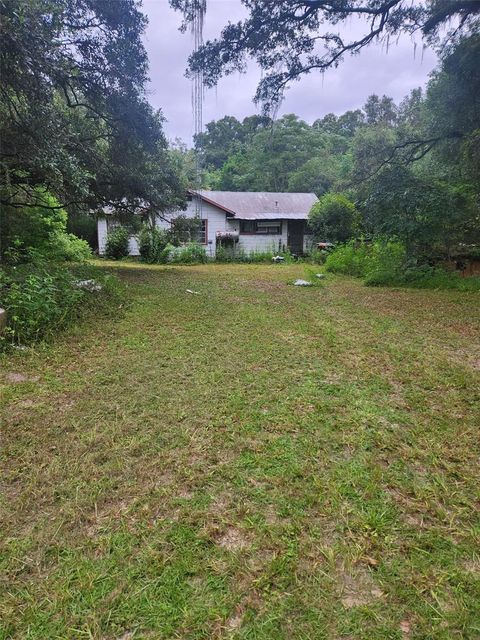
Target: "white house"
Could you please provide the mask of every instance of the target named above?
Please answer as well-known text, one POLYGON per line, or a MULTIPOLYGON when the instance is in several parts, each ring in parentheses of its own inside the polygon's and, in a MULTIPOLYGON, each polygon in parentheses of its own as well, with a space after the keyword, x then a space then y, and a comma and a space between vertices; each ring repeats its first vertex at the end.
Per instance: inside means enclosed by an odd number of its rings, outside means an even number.
MULTIPOLYGON (((199 242, 205 246, 208 255, 214 257, 218 243, 232 242, 237 248, 246 252, 271 250, 277 252, 289 249, 292 253, 300 254, 307 250, 310 239, 307 234, 306 223, 310 209, 317 199, 314 193, 235 192, 195 190, 189 190, 186 210, 167 213, 157 219, 157 227, 168 228, 172 219, 179 215, 190 217, 200 216, 202 224, 199 242)), ((119 224, 111 214, 98 218, 98 239, 100 255, 104 254, 108 228, 119 224)), ((130 255, 138 255, 138 242, 133 234, 129 240, 130 255)))

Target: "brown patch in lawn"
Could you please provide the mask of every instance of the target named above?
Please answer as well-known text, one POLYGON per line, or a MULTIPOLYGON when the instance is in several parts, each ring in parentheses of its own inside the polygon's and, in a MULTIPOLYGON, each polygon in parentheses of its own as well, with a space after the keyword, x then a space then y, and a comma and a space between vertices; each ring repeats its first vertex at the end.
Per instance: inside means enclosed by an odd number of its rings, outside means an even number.
POLYGON ((470 560, 464 563, 464 567, 467 572, 472 573, 476 575, 480 575, 480 557, 478 557, 470 560))
POLYGON ((242 623, 243 616, 243 612, 237 612, 226 620, 225 625, 226 629, 229 631, 234 631, 240 627, 242 623))
POLYGON ((248 541, 244 534, 240 530, 233 527, 228 527, 226 531, 217 538, 217 544, 220 546, 225 548, 230 551, 235 551, 243 549, 248 546, 248 541))
POLYGON ((385 594, 376 586, 370 572, 362 568, 356 568, 350 572, 342 573, 340 577, 341 589, 341 597, 342 603, 345 608, 352 608, 354 607, 368 605, 375 601, 383 598, 385 594))
POLYGON ((14 372, 8 372, 5 377, 7 381, 13 384, 25 382, 37 382, 40 380, 40 376, 35 375, 31 376, 20 373, 14 372))

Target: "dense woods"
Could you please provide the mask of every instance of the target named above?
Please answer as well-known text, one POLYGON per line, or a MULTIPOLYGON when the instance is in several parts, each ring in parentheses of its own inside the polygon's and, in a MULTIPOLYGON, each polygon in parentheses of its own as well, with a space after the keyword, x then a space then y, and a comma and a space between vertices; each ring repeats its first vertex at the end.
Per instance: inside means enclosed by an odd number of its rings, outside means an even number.
MULTIPOLYGON (((206 187, 223 190, 312 191, 320 197, 327 193, 341 193, 355 204, 360 215, 350 227, 350 236, 364 235, 397 238, 405 243, 410 254, 429 256, 448 255, 461 243, 471 245, 479 242, 480 152, 480 76, 477 65, 480 54, 480 37, 472 34, 446 49, 425 90, 415 89, 397 105, 389 96, 371 95, 362 108, 339 115, 328 114, 309 124, 292 114, 273 120, 266 116, 251 116, 240 122, 230 115, 206 125, 206 131, 195 140, 196 152, 200 154, 205 168, 204 181, 206 187)), ((345 241, 345 234, 323 228, 324 239, 345 241)))

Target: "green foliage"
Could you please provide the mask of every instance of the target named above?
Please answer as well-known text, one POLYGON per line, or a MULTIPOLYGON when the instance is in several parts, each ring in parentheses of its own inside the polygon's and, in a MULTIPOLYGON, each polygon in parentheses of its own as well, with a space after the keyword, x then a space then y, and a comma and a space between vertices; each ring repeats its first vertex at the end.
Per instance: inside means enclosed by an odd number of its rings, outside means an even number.
POLYGON ((167 153, 167 145, 162 128, 163 116, 151 107, 145 93, 148 74, 147 56, 142 40, 147 21, 134 0, 115 0, 115 11, 110 2, 27 0, 15 1, 0 2, 0 17, 2 25, 2 46, 0 52, 2 87, 0 106, 3 187, 0 194, 1 205, 34 204, 35 188, 45 185, 63 202, 72 202, 84 212, 98 209, 108 204, 131 208, 148 205, 163 210, 184 200, 183 187, 167 153))
POLYGON ((312 230, 314 235, 318 240, 323 241, 344 242, 351 238, 355 233, 357 226, 357 220, 358 216, 354 205, 345 195, 329 193, 325 195, 317 202, 313 206, 309 214, 309 225, 312 230))
POLYGON ((183 246, 170 248, 168 254, 168 261, 177 264, 195 264, 208 262, 208 257, 204 247, 196 243, 189 243, 183 246))
POLYGON ((139 251, 142 261, 152 264, 165 262, 165 250, 170 241, 171 234, 168 231, 159 229, 155 227, 144 225, 141 229, 139 235, 139 251))
POLYGON ((326 250, 315 247, 310 250, 307 257, 307 261, 314 264, 323 265, 325 262, 330 252, 326 250))
POLYGON ((52 336, 82 316, 91 312, 111 312, 114 305, 118 303, 121 289, 117 279, 111 276, 106 276, 98 269, 88 266, 83 266, 69 269, 54 263, 23 264, 15 268, 0 272, 0 304, 7 312, 7 330, 0 341, 3 346, 13 342, 23 344, 52 336), (87 279, 93 279, 101 288, 100 292, 79 287, 78 282, 87 279))
POLYGON ((369 248, 365 243, 358 244, 355 240, 338 247, 328 255, 325 261, 325 270, 331 272, 358 277, 363 277, 366 273, 369 252, 369 248))
POLYGON ((128 256, 129 254, 128 242, 129 238, 129 231, 125 227, 119 226, 108 232, 105 247, 105 256, 110 259, 117 260, 128 256))
POLYGON ((3 261, 14 264, 36 260, 52 260, 83 261, 91 257, 91 250, 87 242, 66 231, 67 227, 67 213, 53 196, 44 190, 37 189, 35 193, 35 205, 30 207, 20 206, 5 206, 0 209, 1 247, 3 261))
POLYGON ((339 247, 329 254, 325 263, 325 270, 331 272, 363 278, 365 284, 369 286, 405 286, 418 288, 441 289, 454 289, 466 291, 480 291, 480 277, 462 277, 459 273, 448 271, 440 267, 431 266, 427 264, 420 265, 409 262, 405 246, 397 241, 377 241, 371 244, 352 242, 339 247))
POLYGON ((63 259, 69 262, 82 262, 87 260, 92 257, 91 247, 87 241, 80 238, 71 233, 58 233, 53 236, 50 249, 46 254, 42 254, 42 258, 59 259, 63 259))
POLYGON ((399 278, 405 265, 406 255, 404 246, 400 243, 395 241, 377 241, 371 244, 354 241, 350 242, 333 250, 328 256, 325 262, 326 271, 365 278, 369 284, 382 284, 399 278))
POLYGON ((225 246, 222 244, 217 244, 216 249, 215 257, 215 261, 221 263, 230 263, 235 262, 235 248, 231 246, 225 246))
POLYGON ((76 211, 69 211, 67 222, 67 232, 71 233, 80 238, 87 241, 92 250, 98 250, 97 220, 94 215, 75 210, 76 211))

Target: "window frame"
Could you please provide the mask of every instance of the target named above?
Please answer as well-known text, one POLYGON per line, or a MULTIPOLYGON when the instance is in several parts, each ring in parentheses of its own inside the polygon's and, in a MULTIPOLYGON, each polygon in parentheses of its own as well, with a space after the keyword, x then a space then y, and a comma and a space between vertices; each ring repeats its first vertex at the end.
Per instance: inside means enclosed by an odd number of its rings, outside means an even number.
POLYGON ((262 220, 262 225, 258 225, 258 220, 252 220, 248 219, 246 220, 240 220, 240 234, 245 235, 259 235, 263 236, 268 235, 282 235, 283 225, 283 221, 279 220, 277 224, 276 219, 268 220, 262 220), (250 225, 254 226, 255 231, 245 231, 246 222, 250 225), (272 224, 265 224, 270 222, 272 224), (260 229, 266 229, 264 230, 258 230, 260 229))
POLYGON ((201 221, 201 228, 199 231, 197 242, 202 245, 208 245, 208 219, 206 218, 201 218, 200 223, 201 221))

